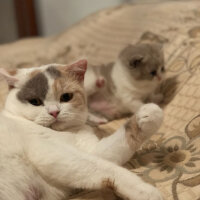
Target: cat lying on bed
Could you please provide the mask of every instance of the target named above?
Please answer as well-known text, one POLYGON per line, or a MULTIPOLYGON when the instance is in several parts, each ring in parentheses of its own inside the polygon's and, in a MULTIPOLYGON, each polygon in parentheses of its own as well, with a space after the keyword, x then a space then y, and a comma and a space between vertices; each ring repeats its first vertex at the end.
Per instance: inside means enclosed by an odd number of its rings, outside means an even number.
POLYGON ((87 93, 88 99, 88 103, 90 111, 100 114, 101 118, 99 119, 92 115, 90 115, 90 121, 98 122, 106 122, 106 119, 111 120, 121 117, 126 114, 135 113, 144 103, 148 99, 153 102, 157 103, 161 102, 163 97, 162 94, 155 94, 155 91, 158 87, 164 78, 165 71, 164 64, 164 57, 163 52, 161 46, 155 43, 138 43, 140 44, 130 45, 123 49, 119 55, 115 63, 113 63, 103 66, 94 66, 89 68, 86 74, 85 85, 87 93))
POLYGON ((46 65, 37 68, 19 69, 13 77, 1 68, 0 73, 6 79, 11 89, 10 89, 4 109, 0 115, 0 200, 58 200, 67 199, 72 188, 92 189, 97 190, 108 187, 113 189, 116 194, 126 199, 133 200, 161 200, 162 198, 158 190, 140 179, 137 175, 119 166, 127 162, 144 141, 157 131, 162 121, 162 111, 156 104, 146 104, 139 109, 136 116, 132 117, 129 121, 112 135, 102 139, 98 138, 92 129, 85 124, 87 116, 87 105, 83 85, 84 75, 87 67, 87 63, 84 59, 78 62, 68 66, 55 64, 46 65))

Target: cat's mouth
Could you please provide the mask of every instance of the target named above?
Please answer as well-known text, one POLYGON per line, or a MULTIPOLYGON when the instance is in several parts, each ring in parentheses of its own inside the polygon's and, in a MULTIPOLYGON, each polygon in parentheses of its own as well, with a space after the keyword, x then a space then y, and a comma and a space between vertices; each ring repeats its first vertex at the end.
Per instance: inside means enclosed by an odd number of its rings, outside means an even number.
POLYGON ((59 123, 63 123, 61 122, 63 121, 57 118, 56 118, 53 120, 52 121, 49 126, 51 127, 52 126, 59 123))
POLYGON ((60 120, 61 121, 57 120, 55 122, 50 125, 50 128, 57 131, 61 131, 65 129, 66 125, 66 123, 64 121, 60 120))
POLYGON ((55 119, 51 122, 50 127, 53 127, 58 125, 59 123, 59 125, 62 124, 66 123, 66 119, 61 119, 57 118, 55 119))
POLYGON ((50 127, 50 129, 52 125, 55 124, 62 122, 57 118, 53 118, 49 120, 44 120, 38 121, 40 120, 35 120, 35 124, 36 123, 42 126, 46 127, 50 127))

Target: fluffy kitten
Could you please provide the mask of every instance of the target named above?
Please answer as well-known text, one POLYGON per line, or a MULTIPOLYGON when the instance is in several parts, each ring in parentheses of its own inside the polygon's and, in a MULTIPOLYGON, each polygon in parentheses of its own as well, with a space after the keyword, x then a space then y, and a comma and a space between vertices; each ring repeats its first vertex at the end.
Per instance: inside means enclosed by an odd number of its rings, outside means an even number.
POLYGON ((152 102, 159 103, 162 99, 162 94, 155 94, 155 90, 159 85, 163 79, 165 71, 164 64, 164 59, 163 52, 160 45, 153 43, 139 43, 141 44, 130 45, 123 49, 119 55, 115 63, 110 64, 105 66, 100 66, 90 67, 86 74, 85 85, 88 97, 89 107, 92 112, 96 112, 100 114, 108 119, 112 119, 120 117, 125 114, 131 113, 135 113, 144 103, 148 97, 152 102))
POLYGON ((0 75, 6 79, 11 89, 8 95, 4 109, 0 115, 0 200, 58 200, 67 199, 71 189, 76 188, 100 190, 107 187, 114 190, 114 192, 125 199, 136 200, 163 200, 158 190, 152 186, 144 182, 137 176, 133 173, 119 166, 127 162, 144 141, 157 131, 162 121, 162 110, 154 104, 147 104, 141 107, 135 116, 133 117, 123 126, 112 135, 102 139, 98 138, 92 129, 85 124, 87 116, 87 105, 83 85, 84 75, 86 70, 87 64, 86 60, 82 60, 69 66, 54 64, 47 65, 36 68, 24 69, 19 69, 13 77, 1 68, 0 75))

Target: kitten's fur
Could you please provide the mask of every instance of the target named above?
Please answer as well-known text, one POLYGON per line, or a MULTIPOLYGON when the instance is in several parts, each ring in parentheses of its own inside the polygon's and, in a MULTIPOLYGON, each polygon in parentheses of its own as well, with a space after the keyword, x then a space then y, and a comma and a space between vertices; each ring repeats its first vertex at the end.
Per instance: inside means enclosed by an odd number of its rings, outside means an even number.
POLYGON ((156 89, 164 78, 164 74, 165 70, 164 65, 164 57, 163 52, 160 45, 153 43, 139 43, 137 44, 128 46, 121 51, 116 62, 105 66, 98 66, 90 67, 86 74, 85 85, 89 101, 89 108, 93 111, 99 113, 108 119, 113 119, 118 117, 122 117, 122 114, 135 113, 141 105, 143 105, 147 98, 156 103, 159 103, 162 99, 162 94, 154 94, 156 89))
POLYGON ((147 104, 141 107, 136 115, 130 119, 125 126, 123 126, 112 135, 100 140, 91 128, 85 125, 87 114, 87 108, 86 99, 83 87, 84 72, 86 71, 87 63, 84 59, 74 64, 67 66, 54 64, 28 69, 19 69, 14 76, 9 75, 5 70, 0 69, 0 74, 5 77, 11 87, 4 109, 0 115, 0 200, 57 200, 68 199, 69 192, 72 188, 93 189, 97 190, 108 187, 113 189, 115 193, 129 200, 161 200, 162 198, 157 189, 143 181, 133 173, 119 166, 123 164, 129 160, 139 146, 155 132, 156 132, 160 125, 162 120, 162 112, 160 108, 154 104, 147 104))

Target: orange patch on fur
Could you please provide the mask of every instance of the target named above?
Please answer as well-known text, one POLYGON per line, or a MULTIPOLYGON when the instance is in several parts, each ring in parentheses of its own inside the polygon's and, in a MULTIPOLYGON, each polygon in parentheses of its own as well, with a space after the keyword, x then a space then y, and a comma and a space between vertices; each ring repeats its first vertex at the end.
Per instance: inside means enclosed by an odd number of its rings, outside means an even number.
POLYGON ((142 142, 143 142, 143 139, 141 131, 138 126, 136 119, 135 115, 134 117, 133 115, 125 125, 124 128, 125 126, 125 134, 128 145, 129 143, 130 148, 134 150, 135 151, 140 147, 142 142))
POLYGON ((7 70, 9 74, 13 76, 16 75, 17 71, 17 69, 9 69, 7 70))
POLYGON ((36 75, 42 71, 39 70, 35 70, 30 73, 30 78, 34 77, 36 75))
POLYGON ((114 179, 113 181, 108 178, 107 178, 103 180, 102 183, 102 188, 105 189, 111 190, 115 192, 117 191, 117 187, 115 186, 114 179))
POLYGON ((80 109, 85 108, 86 104, 86 100, 85 93, 83 88, 80 84, 71 73, 67 73, 61 72, 61 77, 55 79, 53 84, 52 87, 54 95, 57 100, 60 100, 60 96, 65 93, 73 93, 73 97, 70 101, 71 104, 75 107, 79 107, 80 109))
POLYGON ((63 89, 62 87, 63 83, 62 79, 60 77, 59 79, 55 79, 52 88, 53 86, 53 89, 54 95, 57 100, 59 99, 62 93, 63 89))

